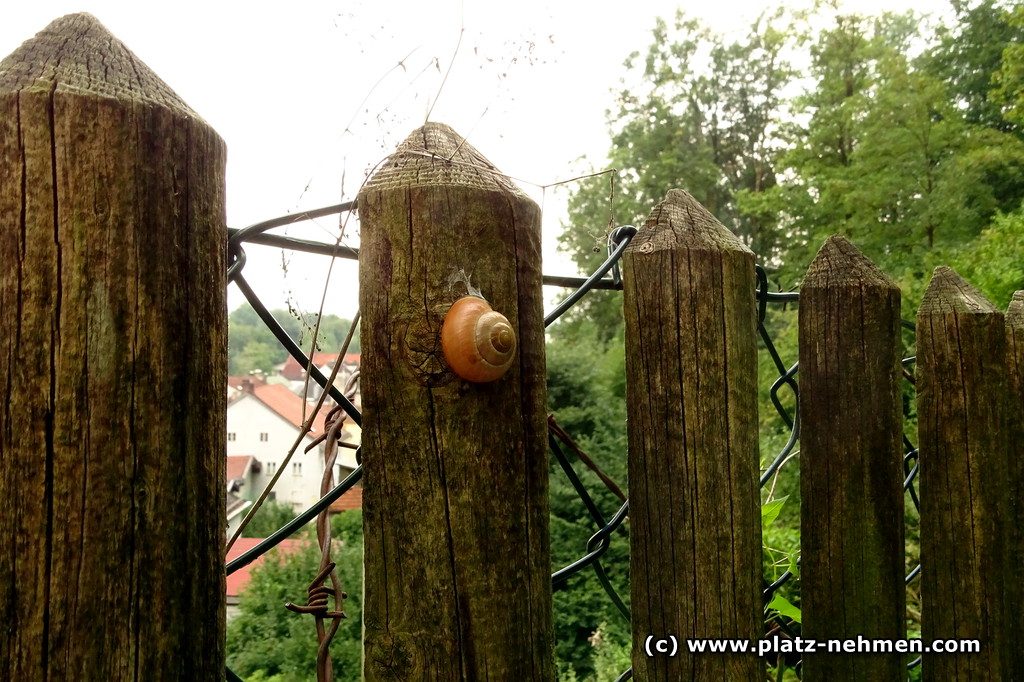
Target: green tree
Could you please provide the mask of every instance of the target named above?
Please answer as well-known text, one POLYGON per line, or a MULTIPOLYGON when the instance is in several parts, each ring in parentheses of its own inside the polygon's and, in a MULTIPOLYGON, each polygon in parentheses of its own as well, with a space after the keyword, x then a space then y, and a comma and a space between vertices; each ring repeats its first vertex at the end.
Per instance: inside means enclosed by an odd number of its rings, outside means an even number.
MULTIPOLYGON (((557 338, 548 347, 548 408, 557 421, 606 474, 624 488, 626 484, 626 443, 624 389, 624 360, 621 342, 604 345, 591 330, 575 339, 557 338)), ((554 593, 554 618, 556 657, 565 672, 559 679, 594 679, 596 660, 591 638, 603 622, 614 637, 629 639, 629 625, 605 593, 592 568, 588 567, 570 579, 566 587, 554 593)), ((588 540, 598 529, 552 453, 549 497, 551 512, 550 525, 552 561, 556 570, 569 564, 585 554, 588 540)), ((613 538, 609 550, 602 558, 602 563, 619 595, 628 603, 628 537, 624 526, 613 538)), ((568 448, 561 447, 563 451, 605 518, 609 519, 622 503, 568 448)))
POLYGON ((268 499, 264 502, 243 531, 242 537, 255 538, 266 538, 296 516, 296 512, 291 505, 268 499))
POLYGON ((1021 8, 1013 3, 1000 0, 982 0, 978 2, 963 0, 951 0, 956 19, 952 26, 938 28, 937 42, 928 54, 927 68, 940 80, 948 85, 952 103, 963 111, 967 122, 1024 136, 1024 128, 1019 120, 1004 117, 998 96, 992 97, 995 76, 1003 68, 1006 49, 1018 54, 1024 41, 1024 21, 1021 8))
POLYGON ((790 237, 778 278, 788 287, 795 286, 820 243, 831 233, 844 233, 902 284, 910 316, 933 265, 972 242, 998 211, 1014 210, 1023 194, 1024 147, 1016 136, 970 122, 946 84, 908 57, 919 23, 914 15, 886 15, 873 19, 852 15, 839 15, 811 46, 814 88, 798 100, 797 112, 807 117, 806 125, 789 127, 792 150, 783 158, 784 180, 764 196, 763 207, 777 212, 790 237))
POLYGON ((281 357, 283 348, 278 344, 255 340, 247 342, 239 351, 229 355, 229 366, 232 374, 245 374, 255 371, 260 371, 266 374, 272 373, 275 366, 282 361, 281 357))
MULTIPOLYGON (((309 582, 317 573, 320 557, 310 528, 303 535, 308 542, 299 552, 283 556, 273 551, 262 564, 252 572, 250 583, 241 596, 238 616, 229 622, 227 632, 227 658, 229 667, 244 678, 280 682, 303 682, 315 678, 317 639, 312 617, 293 613, 284 608, 285 602, 304 603, 309 582)), ((331 644, 331 655, 335 678, 339 680, 359 679, 361 667, 362 526, 362 511, 354 510, 336 515, 332 520, 334 538, 332 557, 337 564, 336 570, 348 596, 343 604, 347 615, 331 644)))
POLYGON ((1006 16, 1007 25, 1017 33, 1016 39, 1007 43, 1002 52, 1002 59, 999 69, 993 76, 994 89, 989 92, 989 98, 995 105, 999 106, 1004 119, 1019 131, 1024 130, 1024 36, 1024 6, 1018 6, 1006 16))
MULTIPOLYGON (((244 304, 229 314, 229 372, 233 375, 245 374, 254 370, 261 370, 267 373, 272 372, 274 366, 287 361, 288 353, 249 304, 244 304)), ((318 317, 314 314, 301 314, 293 310, 276 309, 269 312, 272 316, 301 348, 308 353, 311 346, 312 336, 318 317)), ((351 320, 330 314, 322 316, 318 332, 316 347, 318 351, 338 352, 351 326, 351 320)), ((358 336, 354 336, 349 350, 354 353, 359 351, 358 336)))
MULTIPOLYGON (((569 197, 569 223, 560 239, 581 269, 590 271, 602 260, 607 230, 618 224, 640 224, 671 187, 684 187, 758 252, 770 258, 778 249, 774 215, 752 202, 743 205, 739 200, 741 193, 758 194, 776 184, 775 162, 781 150, 775 130, 785 104, 782 93, 795 74, 785 56, 792 39, 789 18, 780 11, 760 17, 741 40, 730 41, 712 33, 696 21, 678 13, 672 26, 659 18, 653 31, 653 41, 643 56, 634 52, 626 62, 627 69, 645 85, 632 90, 622 89, 609 123, 613 131, 608 163, 616 172, 584 179, 569 197)), ((605 341, 612 337, 622 323, 618 299, 606 293, 593 295, 569 315, 570 323, 588 317, 605 341)))
POLYGON ((957 270, 982 291, 1001 308, 1005 308, 1015 291, 1024 289, 1024 221, 1024 207, 1013 213, 998 215, 989 227, 965 250, 957 255, 954 264, 957 270))

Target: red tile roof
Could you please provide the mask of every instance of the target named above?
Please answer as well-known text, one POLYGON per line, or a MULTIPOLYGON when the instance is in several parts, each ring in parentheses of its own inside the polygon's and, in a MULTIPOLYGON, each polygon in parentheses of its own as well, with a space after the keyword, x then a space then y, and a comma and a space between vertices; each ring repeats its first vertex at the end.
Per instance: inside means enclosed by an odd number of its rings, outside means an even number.
MULTIPOLYGON (((307 403, 283 384, 268 384, 254 387, 252 393, 263 404, 297 428, 301 426, 315 407, 315 403, 307 403)), ((323 434, 326 430, 325 421, 329 408, 325 405, 320 409, 312 425, 311 434, 315 437, 323 434)))
MULTIPOLYGON (((227 577, 226 584, 226 595, 229 602, 237 603, 237 598, 249 583, 251 576, 251 571, 265 561, 268 557, 279 558, 299 551, 306 541, 301 539, 290 538, 281 541, 276 547, 246 566, 239 569, 227 577)), ((230 562, 262 541, 262 538, 251 538, 239 537, 225 558, 230 562)))
MULTIPOLYGON (((298 381, 303 379, 305 375, 305 370, 293 357, 289 356, 279 374, 292 381, 298 381)), ((339 353, 316 352, 313 357, 313 364, 317 367, 332 366, 337 359, 339 353)), ((344 363, 358 365, 360 362, 360 353, 347 353, 344 358, 344 363)))
POLYGON ((255 461, 255 457, 248 455, 242 455, 234 456, 228 455, 227 460, 226 481, 244 478, 249 469, 250 465, 255 461))
POLYGON ((228 376, 228 383, 229 387, 239 389, 243 388, 248 381, 253 385, 261 385, 267 383, 264 377, 257 375, 246 375, 244 376, 228 376))
POLYGON ((343 494, 340 498, 334 501, 328 509, 332 512, 340 512, 353 509, 360 509, 362 505, 362 488, 359 486, 355 486, 343 494))

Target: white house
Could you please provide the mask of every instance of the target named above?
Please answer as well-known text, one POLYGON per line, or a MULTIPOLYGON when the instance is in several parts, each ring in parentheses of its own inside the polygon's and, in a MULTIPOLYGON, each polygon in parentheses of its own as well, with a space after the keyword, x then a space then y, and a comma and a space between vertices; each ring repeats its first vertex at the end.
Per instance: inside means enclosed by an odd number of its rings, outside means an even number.
MULTIPOLYGON (((283 460, 295 442, 303 422, 312 411, 314 404, 306 402, 284 385, 264 383, 257 378, 232 378, 230 384, 234 391, 227 408, 227 452, 229 467, 238 483, 232 491, 242 498, 254 500, 283 464, 283 460)), ((322 443, 306 454, 304 449, 325 432, 324 420, 330 407, 329 403, 323 406, 314 421, 312 429, 303 439, 271 493, 271 499, 290 504, 298 510, 309 506, 319 499, 324 460, 324 447, 322 443)), ((334 483, 357 467, 353 450, 339 447, 334 483)), ((344 440, 358 442, 359 429, 352 422, 346 422, 344 440)))

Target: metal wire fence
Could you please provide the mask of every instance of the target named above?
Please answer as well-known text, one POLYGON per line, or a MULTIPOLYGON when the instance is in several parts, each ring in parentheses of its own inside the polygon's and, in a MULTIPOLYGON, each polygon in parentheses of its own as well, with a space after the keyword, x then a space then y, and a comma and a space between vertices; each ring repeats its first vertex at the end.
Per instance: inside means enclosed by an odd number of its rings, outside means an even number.
MULTIPOLYGON (((629 501, 617 483, 604 474, 553 419, 549 419, 549 449, 575 493, 595 529, 579 557, 554 571, 551 577, 553 591, 571 589, 570 578, 587 570, 592 570, 605 594, 628 625, 630 618, 628 606, 612 583, 602 562, 615 534, 628 517, 629 501), (610 516, 599 507, 591 492, 571 464, 570 452, 595 473, 599 479, 622 503, 610 516)), ((270 229, 355 210, 356 204, 352 201, 260 222, 245 228, 229 230, 229 281, 234 283, 276 339, 356 424, 362 423, 359 409, 310 360, 298 343, 288 335, 242 276, 246 260, 244 244, 253 244, 333 257, 358 260, 357 248, 267 233, 270 229)), ((789 436, 784 446, 769 460, 758 479, 763 489, 797 451, 800 429, 798 364, 787 365, 766 325, 769 306, 782 307, 800 301, 798 292, 771 292, 765 270, 757 265, 757 289, 752 293, 758 304, 758 334, 776 375, 766 393, 789 436), (788 408, 781 392, 788 390, 792 408, 788 408)), ((554 323, 592 290, 622 290, 618 262, 638 229, 628 225, 615 228, 608 236, 607 259, 586 278, 544 275, 544 285, 575 289, 545 317, 545 327, 554 323)), ((361 480, 362 465, 323 495, 321 499, 248 551, 227 563, 226 571, 229 575, 248 565, 311 522, 361 480)), ((919 470, 917 449, 904 435, 904 488, 919 513, 920 506, 915 483, 919 470)), ((799 578, 789 569, 770 582, 766 580, 762 593, 765 606, 781 588, 799 578)), ((791 621, 776 613, 766 617, 766 627, 772 633, 795 636, 791 621)), ((908 586, 920 577, 921 567, 918 563, 904 578, 908 586)), ((905 379, 913 384, 913 376, 905 369, 914 364, 914 356, 903 359, 905 379)), ((632 679, 632 668, 618 676, 617 682, 632 679)), ((907 664, 912 669, 920 664, 921 656, 907 664)), ((904 328, 913 333, 913 323, 904 321, 904 328)), ((235 674, 227 670, 228 680, 239 680, 235 674)))

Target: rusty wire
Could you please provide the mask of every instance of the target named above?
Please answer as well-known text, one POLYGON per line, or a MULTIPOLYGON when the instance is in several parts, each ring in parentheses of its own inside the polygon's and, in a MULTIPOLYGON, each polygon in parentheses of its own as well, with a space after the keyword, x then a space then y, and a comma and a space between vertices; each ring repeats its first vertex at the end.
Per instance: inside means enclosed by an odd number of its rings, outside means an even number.
MULTIPOLYGON (((314 615, 318 646, 316 670, 318 682, 330 682, 334 679, 329 650, 330 644, 346 615, 341 607, 347 595, 341 588, 340 581, 335 571, 336 565, 331 559, 331 530, 328 506, 317 515, 316 528, 318 546, 321 552, 319 570, 308 586, 306 605, 299 605, 289 602, 284 606, 295 613, 314 615), (331 588, 324 585, 328 577, 332 583, 331 588), (329 628, 324 625, 325 620, 331 620, 329 628), (330 608, 329 603, 333 598, 334 609, 330 608)), ((326 425, 324 459, 324 468, 320 490, 321 497, 327 495, 334 486, 333 473, 344 424, 348 416, 341 406, 336 406, 326 416, 326 425)), ((359 374, 358 370, 350 374, 343 392, 350 401, 354 401, 358 383, 359 374)), ((304 449, 307 453, 318 446, 322 439, 318 439, 304 449)))

